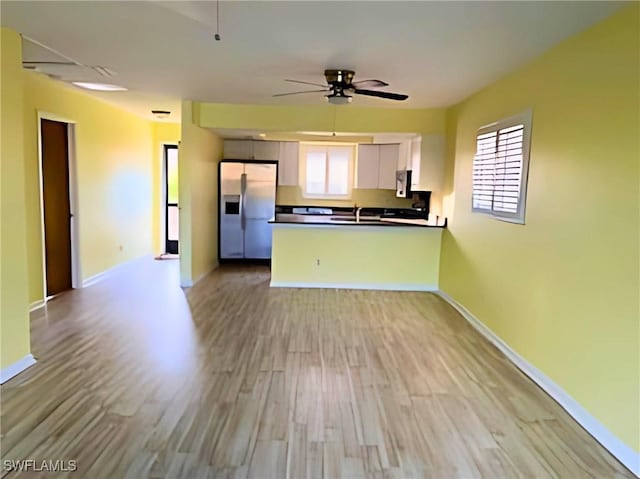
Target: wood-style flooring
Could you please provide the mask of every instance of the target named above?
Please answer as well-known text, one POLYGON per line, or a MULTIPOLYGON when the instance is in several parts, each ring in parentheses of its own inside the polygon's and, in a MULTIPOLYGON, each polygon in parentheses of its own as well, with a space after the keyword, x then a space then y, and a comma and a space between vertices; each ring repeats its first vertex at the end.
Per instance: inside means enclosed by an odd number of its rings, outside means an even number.
POLYGON ((1 459, 76 460, 78 470, 73 473, 1 473, 7 477, 148 478, 444 478, 631 478, 631 474, 437 295, 425 293, 335 290, 270 289, 267 267, 223 267, 207 277, 185 294, 178 286, 178 262, 142 260, 91 287, 66 293, 32 314, 32 349, 38 364, 1 386, 1 459))

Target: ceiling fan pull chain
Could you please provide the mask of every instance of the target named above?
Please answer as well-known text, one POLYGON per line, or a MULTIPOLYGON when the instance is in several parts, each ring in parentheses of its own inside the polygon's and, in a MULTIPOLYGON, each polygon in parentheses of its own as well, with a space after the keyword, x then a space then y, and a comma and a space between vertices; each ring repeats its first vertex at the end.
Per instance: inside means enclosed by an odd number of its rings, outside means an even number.
POLYGON ((216 41, 220 41, 221 37, 219 33, 219 17, 220 19, 219 12, 219 0, 216 0, 216 32, 214 36, 214 37, 216 41))

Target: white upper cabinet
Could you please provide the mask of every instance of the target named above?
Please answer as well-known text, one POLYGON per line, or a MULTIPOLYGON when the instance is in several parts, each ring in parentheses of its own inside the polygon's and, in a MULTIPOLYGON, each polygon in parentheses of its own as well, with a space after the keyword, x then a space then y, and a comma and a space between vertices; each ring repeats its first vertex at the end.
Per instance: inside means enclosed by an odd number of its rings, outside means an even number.
POLYGON ((255 160, 266 160, 275 161, 279 160, 280 156, 280 142, 274 141, 253 141, 253 155, 255 160))
POLYGON ((297 186, 299 181, 298 175, 299 167, 299 146, 298 142, 279 142, 279 155, 278 178, 278 186, 297 186))
POLYGON ((285 142, 271 141, 226 139, 224 142, 224 159, 278 161, 278 186, 294 186, 298 185, 298 142, 285 142))
POLYGON ((396 190, 396 173, 399 161, 400 144, 386 144, 384 145, 379 145, 379 161, 378 184, 378 189, 387 189, 396 190))
POLYGON ((360 144, 358 148, 357 175, 357 188, 364 189, 377 189, 379 180, 379 145, 367 144, 360 144))
POLYGON ((280 151, 279 141, 265 141, 247 140, 228 139, 224 141, 224 155, 225 159, 252 160, 265 160, 276 161, 279 159, 280 151))
POLYGON ((253 140, 244 140, 228 139, 224 141, 223 147, 224 151, 223 155, 225 159, 230 159, 247 160, 254 159, 254 155, 253 140))
POLYGON ((442 191, 444 180, 444 171, 445 139, 443 134, 431 134, 429 135, 423 135, 415 156, 419 156, 417 160, 419 167, 418 173, 413 173, 412 180, 412 188, 427 191, 442 191))
POLYGON ((396 189, 396 174, 400 161, 399 157, 400 151, 400 144, 361 144, 358 148, 357 188, 378 189, 396 189))
POLYGON ((412 170, 411 186, 412 190, 424 190, 421 185, 420 181, 421 167, 421 153, 422 137, 417 137, 410 141, 408 148, 408 152, 407 169, 412 170))

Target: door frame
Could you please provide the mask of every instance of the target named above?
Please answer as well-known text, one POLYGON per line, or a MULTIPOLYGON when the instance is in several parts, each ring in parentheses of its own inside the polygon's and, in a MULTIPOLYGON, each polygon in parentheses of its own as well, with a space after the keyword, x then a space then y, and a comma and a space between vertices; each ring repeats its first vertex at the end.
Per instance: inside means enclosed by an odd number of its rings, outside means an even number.
POLYGON ((178 162, 180 162, 179 155, 179 142, 162 142, 160 145, 160 179, 161 183, 160 188, 160 226, 159 230, 160 236, 160 243, 161 253, 166 253, 167 216, 167 180, 166 149, 167 146, 172 147, 176 147, 178 151, 178 162))
POLYGON ((46 246, 45 234, 43 182, 42 149, 42 132, 41 128, 42 120, 50 120, 67 124, 67 141, 69 181, 69 194, 70 214, 71 264, 72 288, 82 288, 81 261, 79 247, 79 228, 77 175, 76 162, 76 121, 65 118, 55 114, 38 110, 37 117, 38 157, 40 214, 40 224, 43 282, 43 300, 45 304, 51 297, 47 296, 46 246))

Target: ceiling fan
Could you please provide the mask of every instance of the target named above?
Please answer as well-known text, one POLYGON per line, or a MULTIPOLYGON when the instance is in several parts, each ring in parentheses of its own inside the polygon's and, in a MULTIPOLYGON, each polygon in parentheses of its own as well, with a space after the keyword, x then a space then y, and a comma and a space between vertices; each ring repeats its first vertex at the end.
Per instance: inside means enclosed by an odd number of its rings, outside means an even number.
POLYGON ((376 90, 370 88, 379 88, 388 86, 388 83, 378 80, 367 80, 352 82, 355 72, 351 70, 339 70, 329 69, 324 71, 327 85, 316 83, 288 79, 284 81, 317 86, 324 88, 317 90, 310 90, 287 93, 275 94, 274 97, 311 93, 317 93, 322 92, 327 93, 326 97, 329 103, 334 104, 345 104, 351 102, 352 97, 349 93, 371 96, 400 101, 406 100, 408 95, 376 90))

